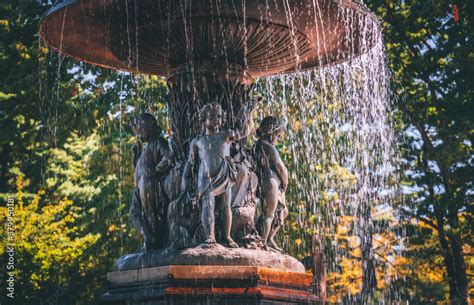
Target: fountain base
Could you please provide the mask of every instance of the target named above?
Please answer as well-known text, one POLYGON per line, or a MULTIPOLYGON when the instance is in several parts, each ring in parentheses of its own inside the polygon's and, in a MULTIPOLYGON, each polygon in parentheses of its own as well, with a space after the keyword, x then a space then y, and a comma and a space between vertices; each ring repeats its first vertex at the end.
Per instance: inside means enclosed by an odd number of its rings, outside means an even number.
POLYGON ((277 270, 269 268, 250 266, 187 266, 171 265, 167 266, 112 272, 107 275, 109 284, 108 291, 101 297, 101 304, 154 305, 174 304, 178 305, 241 304, 289 305, 304 304, 322 304, 312 292, 312 275, 304 273, 277 270))
POLYGON ((115 271, 121 271, 175 265, 229 266, 245 266, 264 267, 277 270, 304 273, 306 268, 296 259, 288 255, 279 253, 261 250, 240 248, 228 248, 216 243, 212 245, 201 245, 191 248, 180 250, 161 250, 128 254, 121 257, 115 262, 115 271))

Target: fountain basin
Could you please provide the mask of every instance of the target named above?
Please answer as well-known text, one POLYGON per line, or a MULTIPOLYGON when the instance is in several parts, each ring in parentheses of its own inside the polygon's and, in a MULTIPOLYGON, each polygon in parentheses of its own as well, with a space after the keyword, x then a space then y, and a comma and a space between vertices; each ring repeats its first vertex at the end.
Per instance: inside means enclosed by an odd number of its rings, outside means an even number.
POLYGON ((172 265, 178 265, 225 266, 238 266, 263 267, 286 272, 304 273, 306 268, 296 259, 288 255, 261 250, 238 248, 227 248, 219 244, 215 244, 211 246, 200 246, 183 250, 167 251, 156 251, 128 254, 118 259, 115 265, 115 269, 119 271, 133 270, 143 268, 148 268, 172 265))

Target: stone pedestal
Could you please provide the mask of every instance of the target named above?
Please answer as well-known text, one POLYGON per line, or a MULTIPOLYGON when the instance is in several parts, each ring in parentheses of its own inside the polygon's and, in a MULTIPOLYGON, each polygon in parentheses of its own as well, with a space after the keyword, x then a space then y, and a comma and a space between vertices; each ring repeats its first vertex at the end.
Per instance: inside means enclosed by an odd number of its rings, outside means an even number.
POLYGON ((108 291, 101 297, 101 304, 128 305, 160 305, 165 304, 190 305, 261 304, 271 305, 282 304, 322 304, 312 292, 311 286, 312 278, 310 274, 298 272, 283 271, 270 268, 251 266, 195 266, 189 265, 185 266, 172 265, 167 266, 112 272, 107 275, 109 283, 108 291))

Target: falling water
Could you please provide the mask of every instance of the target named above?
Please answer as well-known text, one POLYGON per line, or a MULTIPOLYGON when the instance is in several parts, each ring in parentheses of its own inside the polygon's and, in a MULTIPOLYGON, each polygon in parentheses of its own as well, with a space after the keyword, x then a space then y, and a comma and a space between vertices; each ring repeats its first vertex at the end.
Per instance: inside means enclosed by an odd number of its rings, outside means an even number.
MULTIPOLYGON (((390 115, 392 111, 387 90, 387 74, 385 70, 382 44, 379 44, 369 53, 347 63, 317 71, 260 79, 257 90, 269 98, 269 108, 259 111, 259 120, 270 113, 278 113, 289 118, 286 142, 282 147, 291 175, 290 192, 291 206, 299 226, 303 248, 311 243, 312 233, 324 238, 335 255, 329 269, 335 271, 345 256, 350 257, 349 249, 340 249, 337 231, 349 219, 354 230, 352 234, 359 239, 355 244, 360 244, 360 237, 365 233, 371 219, 363 216, 364 212, 383 207, 390 208, 395 195, 394 184, 394 155, 395 139, 390 115)), ((286 240, 288 249, 294 249, 294 240, 286 240)))
MULTIPOLYGON (((362 269, 362 280, 355 291, 365 290, 367 285, 377 285, 369 278, 376 273, 375 261, 381 261, 381 253, 387 254, 382 259, 392 259, 395 245, 383 245, 379 242, 395 223, 392 214, 397 192, 397 176, 395 171, 396 155, 396 140, 394 132, 393 109, 390 99, 388 82, 389 76, 385 63, 385 50, 380 32, 376 44, 368 53, 341 64, 312 71, 258 79, 257 92, 268 98, 268 103, 259 109, 258 120, 269 114, 278 114, 289 119, 286 142, 281 148, 291 173, 290 194, 293 219, 298 225, 297 237, 302 246, 296 248, 294 235, 283 237, 287 251, 294 251, 311 248, 312 239, 315 235, 323 240, 328 261, 329 281, 341 281, 341 273, 350 271, 344 268, 348 260, 362 269), (377 222, 375 218, 380 211, 391 216, 393 223, 377 222), (377 252, 372 251, 376 247, 384 249, 377 252), (348 226, 347 233, 342 229, 348 226)), ((335 287, 335 292, 341 294, 333 300, 351 302, 350 291, 335 287), (349 292, 344 301, 342 295, 349 292)), ((390 275, 382 279, 379 273, 379 281, 390 283, 390 275)), ((296 230, 288 226, 288 232, 296 230)), ((311 255, 307 251, 300 256, 311 255)), ((390 261, 381 263, 388 265, 390 261)))

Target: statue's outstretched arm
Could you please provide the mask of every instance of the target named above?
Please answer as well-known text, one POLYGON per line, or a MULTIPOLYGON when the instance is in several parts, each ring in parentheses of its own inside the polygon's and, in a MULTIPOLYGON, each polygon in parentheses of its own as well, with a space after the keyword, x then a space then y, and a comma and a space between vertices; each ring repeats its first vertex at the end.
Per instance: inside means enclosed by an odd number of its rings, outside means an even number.
POLYGON ((252 102, 251 106, 246 109, 243 114, 244 118, 244 120, 242 128, 228 131, 228 135, 230 140, 233 141, 237 141, 241 140, 245 138, 250 134, 252 127, 252 113, 254 105, 252 102))

